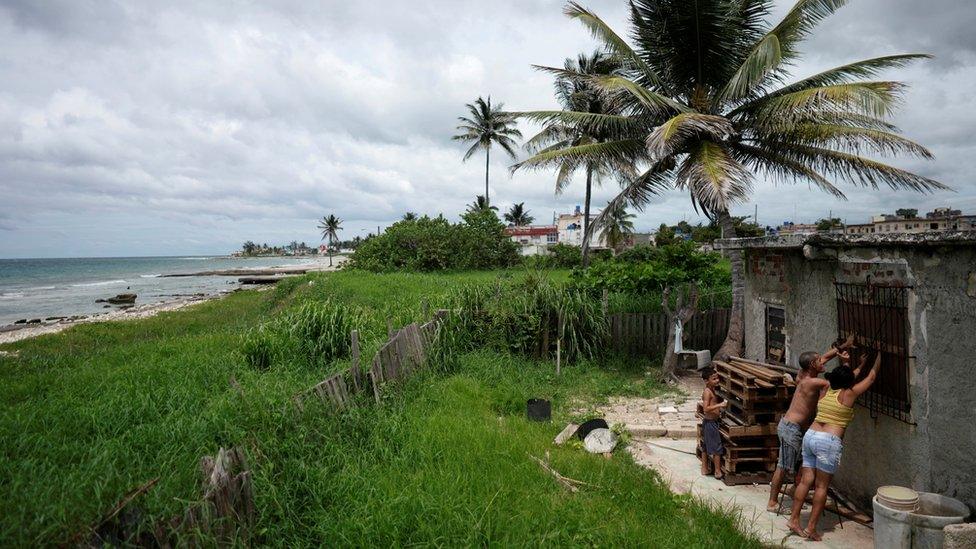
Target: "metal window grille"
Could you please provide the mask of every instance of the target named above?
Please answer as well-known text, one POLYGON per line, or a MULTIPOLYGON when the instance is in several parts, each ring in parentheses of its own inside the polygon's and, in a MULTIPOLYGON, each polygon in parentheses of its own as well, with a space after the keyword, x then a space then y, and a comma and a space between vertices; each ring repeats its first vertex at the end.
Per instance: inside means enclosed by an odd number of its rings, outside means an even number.
MULTIPOLYGON (((839 334, 840 338, 846 338, 852 333, 857 335, 857 348, 851 358, 852 366, 856 367, 862 353, 869 353, 873 359, 872 348, 880 346, 882 354, 882 363, 876 381, 869 390, 860 397, 859 403, 870 409, 872 417, 882 414, 911 423, 910 408, 908 318, 907 308, 908 288, 903 286, 886 286, 867 284, 855 284, 835 283, 839 334)), ((871 366, 869 362, 861 373, 862 377, 871 366)))

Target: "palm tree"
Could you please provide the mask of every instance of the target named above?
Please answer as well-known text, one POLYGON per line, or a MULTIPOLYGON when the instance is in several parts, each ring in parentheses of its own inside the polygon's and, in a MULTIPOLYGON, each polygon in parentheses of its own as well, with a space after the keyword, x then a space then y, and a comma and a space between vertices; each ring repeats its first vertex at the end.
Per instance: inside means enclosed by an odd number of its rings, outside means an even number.
POLYGON ((402 217, 402 221, 415 221, 418 217, 418 216, 415 212, 411 212, 407 211, 402 217))
MULTIPOLYGON (((571 180, 572 176, 578 169, 583 168, 586 175, 583 225, 584 235, 589 235, 591 195, 594 181, 600 185, 605 177, 620 170, 613 159, 609 162, 601 162, 595 157, 584 159, 562 157, 550 158, 546 153, 572 147, 594 144, 607 140, 613 136, 604 129, 585 120, 575 121, 567 119, 561 111, 536 111, 517 114, 523 117, 543 123, 543 129, 525 144, 525 148, 535 156, 512 167, 514 171, 522 167, 543 168, 557 168, 555 195, 560 195, 571 180)), ((618 58, 605 52, 597 51, 591 55, 581 54, 575 59, 567 58, 561 71, 555 75, 555 94, 560 105, 564 111, 597 114, 619 114, 618 102, 613 94, 607 94, 592 82, 591 77, 612 75, 621 68, 618 58)), ((588 265, 590 238, 584 238, 582 249, 582 264, 584 268, 588 265)), ((545 66, 538 69, 548 70, 545 66)))
POLYGON ((494 206, 491 206, 485 196, 481 195, 478 195, 475 200, 467 206, 467 211, 472 213, 476 212, 489 211, 498 211, 498 208, 494 206))
POLYGON ((487 102, 480 97, 472 104, 465 105, 470 112, 470 117, 459 117, 460 124, 456 129, 464 132, 452 137, 455 141, 474 142, 464 155, 463 160, 467 161, 479 148, 484 149, 486 154, 485 173, 485 200, 489 201, 489 173, 490 151, 493 144, 499 145, 514 160, 517 156, 515 151, 517 145, 513 138, 518 139, 522 137, 520 131, 514 127, 516 122, 515 117, 509 113, 502 111, 503 104, 499 104, 493 107, 489 96, 487 102))
POLYGON ((522 226, 529 225, 534 221, 534 217, 530 215, 528 210, 524 208, 524 202, 519 202, 521 203, 513 204, 509 211, 504 214, 505 221, 515 226, 522 226))
POLYGON ((626 241, 628 236, 634 234, 633 218, 636 216, 627 212, 625 203, 618 203, 612 210, 601 215, 602 223, 603 235, 607 245, 617 253, 621 250, 626 241))
MULTIPOLYGON (((736 236, 728 208, 748 200, 756 174, 789 183, 806 182, 843 200, 844 195, 828 177, 864 187, 929 192, 948 188, 939 182, 892 166, 873 158, 902 154, 931 159, 929 150, 899 135, 889 119, 904 89, 903 83, 873 79, 881 70, 903 66, 927 55, 903 54, 857 61, 791 82, 789 69, 799 55, 799 46, 819 22, 845 4, 845 0, 801 0, 774 26, 767 21, 771 0, 631 0, 630 9, 632 47, 595 14, 576 3, 568 3, 564 13, 580 22, 620 60, 625 70, 610 76, 587 76, 563 69, 547 69, 557 74, 588 79, 606 93, 625 97, 621 115, 558 111, 553 117, 568 123, 584 123, 606 130, 613 138, 600 143, 571 146, 537 155, 541 161, 614 161, 639 168, 600 216, 607 216, 618 204, 629 203, 640 209, 655 194, 670 187, 689 191, 694 206, 719 223, 725 238, 736 236)), ((729 254, 732 263, 733 305, 728 337, 716 356, 725 357, 742 351, 744 282, 741 251, 729 254)))
POLYGON ((328 240, 329 263, 330 267, 333 265, 332 258, 332 245, 338 238, 338 232, 342 229, 341 225, 342 221, 333 214, 322 218, 317 228, 322 231, 322 240, 328 240))

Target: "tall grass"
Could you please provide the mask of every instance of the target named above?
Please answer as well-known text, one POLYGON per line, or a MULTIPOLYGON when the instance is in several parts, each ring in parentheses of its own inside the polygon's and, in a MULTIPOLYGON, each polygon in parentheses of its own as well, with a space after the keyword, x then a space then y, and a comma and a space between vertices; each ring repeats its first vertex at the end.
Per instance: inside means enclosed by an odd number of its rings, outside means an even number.
POLYGON ((259 369, 266 369, 277 363, 287 360, 297 361, 312 367, 323 367, 340 358, 348 357, 351 344, 350 332, 365 325, 364 315, 343 304, 332 301, 318 302, 307 300, 278 318, 248 331, 242 338, 241 350, 245 359, 250 365, 259 369))
POLYGON ((464 334, 469 338, 469 348, 485 345, 490 345, 528 356, 547 358, 556 352, 558 340, 566 361, 595 357, 601 353, 608 334, 608 328, 599 303, 584 293, 548 279, 543 273, 529 272, 525 277, 509 281, 497 281, 493 284, 462 286, 448 295, 451 329, 464 334))

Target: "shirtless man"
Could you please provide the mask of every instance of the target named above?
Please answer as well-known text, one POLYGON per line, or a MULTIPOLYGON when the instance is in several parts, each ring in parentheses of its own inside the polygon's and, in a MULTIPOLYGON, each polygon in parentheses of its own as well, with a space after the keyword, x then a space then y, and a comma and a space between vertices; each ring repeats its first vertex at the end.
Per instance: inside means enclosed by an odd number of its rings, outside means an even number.
POLYGON ((853 346, 854 334, 838 347, 832 347, 822 355, 812 351, 803 352, 799 358, 800 370, 796 380, 795 392, 788 410, 777 426, 777 433, 779 440, 779 461, 771 481, 771 486, 767 510, 774 513, 780 508, 777 501, 786 473, 795 477, 802 453, 803 432, 810 426, 817 408, 817 402, 829 386, 828 381, 818 377, 825 369, 825 365, 835 357, 839 357, 842 364, 847 364, 849 360, 848 350, 853 346))

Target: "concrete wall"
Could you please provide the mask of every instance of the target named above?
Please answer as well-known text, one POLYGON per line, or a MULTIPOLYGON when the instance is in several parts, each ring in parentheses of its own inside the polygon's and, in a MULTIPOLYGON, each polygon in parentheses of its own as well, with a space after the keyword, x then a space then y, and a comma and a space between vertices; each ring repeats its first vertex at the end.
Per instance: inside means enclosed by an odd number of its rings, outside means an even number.
POLYGON ((844 457, 834 485, 869 509, 870 499, 880 485, 897 484, 960 498, 976 511, 976 413, 976 247, 917 247, 858 248, 847 250, 808 250, 806 257, 802 249, 753 248, 746 251, 746 353, 749 358, 765 359, 765 304, 783 305, 786 311, 787 363, 796 367, 798 355, 807 350, 824 351, 837 336, 837 318, 834 282, 864 283, 869 276, 877 283, 902 283, 911 286, 909 302, 912 425, 881 414, 874 419, 866 408, 859 406, 845 437, 844 457))

